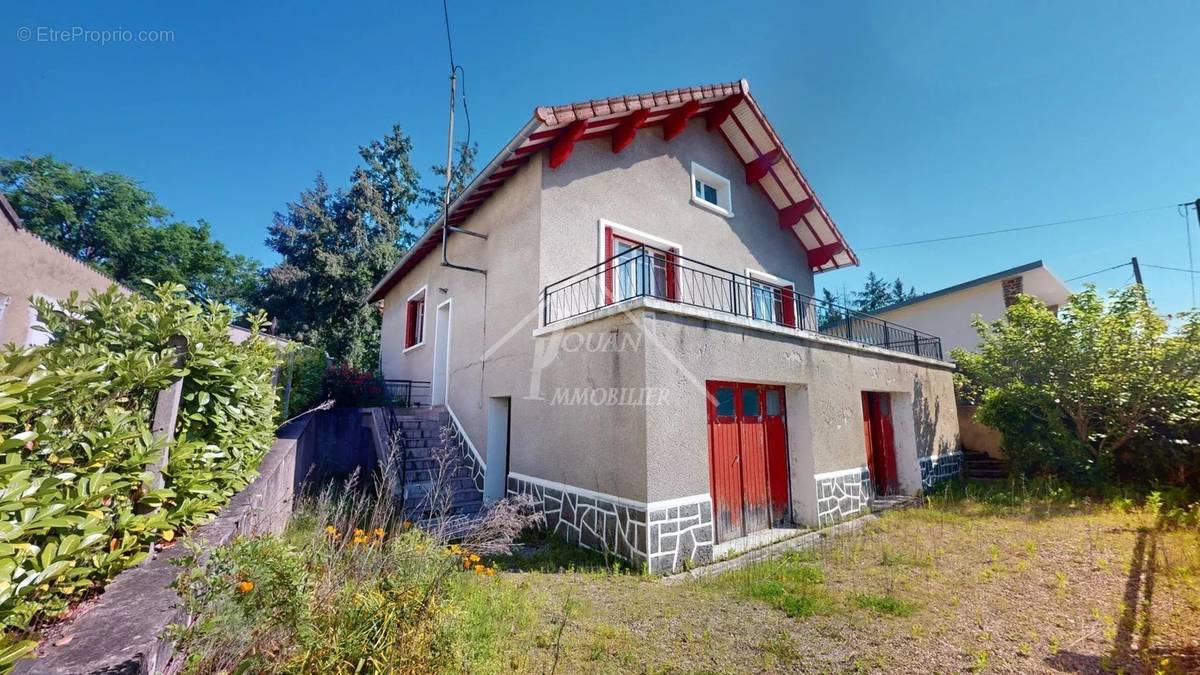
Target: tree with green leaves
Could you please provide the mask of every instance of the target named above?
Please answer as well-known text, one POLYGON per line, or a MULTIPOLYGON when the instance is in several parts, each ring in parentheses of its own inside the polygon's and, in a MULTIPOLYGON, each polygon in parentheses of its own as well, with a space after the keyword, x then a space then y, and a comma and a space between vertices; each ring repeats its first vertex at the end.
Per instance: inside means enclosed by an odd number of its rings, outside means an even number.
POLYGON ((210 226, 203 220, 194 225, 170 220, 171 213, 132 178, 113 172, 98 173, 55 159, 52 155, 37 156, 27 155, 18 159, 0 160, 0 186, 30 231, 124 284, 132 286, 145 278, 157 283, 176 283, 184 285, 195 299, 220 301, 243 311, 250 309, 251 298, 258 284, 259 264, 248 257, 230 254, 223 243, 212 238, 210 226))
MULTIPOLYGON (((371 371, 377 370, 381 320, 377 310, 364 304, 370 290, 395 264, 419 234, 417 209, 429 205, 434 190, 421 187, 418 172, 411 162, 412 142, 397 124, 384 137, 359 148, 361 163, 354 171, 347 189, 332 189, 320 174, 314 186, 276 215, 266 243, 281 255, 282 261, 268 270, 261 300, 271 315, 278 318, 280 333, 326 350, 332 358, 371 371)), ((462 146, 453 174, 461 186, 473 172, 474 149, 462 146)))
POLYGON ((893 300, 891 289, 886 281, 874 274, 874 272, 869 272, 862 290, 854 292, 853 297, 855 308, 863 312, 869 313, 891 304, 893 300))
POLYGON ((903 282, 900 278, 896 278, 894 281, 890 290, 891 299, 891 303, 897 303, 915 299, 918 295, 916 289, 910 286, 906 288, 903 282))
POLYGON ((1036 299, 1023 295, 998 322, 975 324, 983 339, 976 354, 957 349, 952 356, 959 365, 960 398, 979 405, 975 418, 1003 433, 1003 447, 1014 468, 1027 473, 1051 473, 1071 482, 1098 484, 1110 481, 1190 483, 1200 488, 1200 427, 1200 317, 1186 315, 1181 330, 1170 332, 1166 321, 1152 309, 1138 286, 1111 292, 1105 301, 1092 286, 1072 296, 1057 315, 1036 299))

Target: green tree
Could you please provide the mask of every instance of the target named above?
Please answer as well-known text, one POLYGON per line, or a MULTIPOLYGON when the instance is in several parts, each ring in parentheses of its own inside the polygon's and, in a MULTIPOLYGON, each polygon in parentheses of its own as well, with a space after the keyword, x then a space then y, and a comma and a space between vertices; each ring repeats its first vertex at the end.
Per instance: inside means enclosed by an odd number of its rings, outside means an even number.
MULTIPOLYGON (((475 172, 474 164, 477 153, 477 145, 460 142, 456 147, 457 156, 454 167, 451 173, 450 188, 450 200, 452 201, 466 189, 475 172)), ((421 191, 421 202, 432 209, 423 222, 426 227, 432 226, 441 216, 443 204, 445 181, 445 164, 439 164, 432 167, 432 173, 436 181, 436 187, 423 187, 421 191)))
MULTIPOLYGON (((377 310, 364 304, 369 291, 395 264, 419 234, 420 227, 430 225, 440 214, 440 190, 420 185, 419 175, 411 163, 412 141, 397 124, 384 137, 358 149, 362 164, 352 173, 348 189, 332 189, 322 176, 282 213, 277 213, 266 243, 281 255, 282 261, 268 270, 261 300, 271 315, 279 318, 281 333, 324 349, 333 359, 372 371, 377 370, 381 320, 377 310), (422 206, 435 208, 435 214, 419 220, 415 214, 422 206)), ((473 171, 474 147, 461 144, 452 177, 452 192, 464 189, 473 171)))
POLYGON ((854 307, 860 311, 869 313, 891 304, 893 300, 891 289, 886 281, 870 272, 862 290, 853 292, 854 307))
POLYGON ((1092 287, 1072 296, 1057 316, 1039 301, 1023 295, 998 322, 976 324, 982 339, 978 354, 958 350, 952 355, 959 365, 962 398, 979 403, 977 419, 1003 432, 1003 447, 1016 468, 1029 473, 1050 472, 1074 482, 1172 480, 1167 474, 1150 475, 1145 468, 1154 465, 1173 470, 1183 469, 1183 480, 1195 480, 1200 470, 1196 449, 1195 422, 1200 405, 1200 323, 1195 315, 1185 316, 1183 329, 1173 334, 1136 286, 1110 293, 1106 303, 1092 287), (1160 461, 1168 454, 1177 455, 1186 465, 1160 461))
POLYGON ((159 283, 180 283, 197 299, 227 303, 242 311, 250 309, 251 298, 259 281, 259 264, 246 256, 230 254, 223 243, 212 238, 210 226, 202 220, 195 225, 168 220, 172 214, 132 178, 113 172, 97 173, 48 156, 30 156, 0 161, 0 185, 29 230, 129 287, 146 278, 159 283))
POLYGON ((906 288, 903 282, 900 278, 896 278, 894 281, 890 290, 890 303, 898 303, 913 299, 919 295, 916 289, 910 286, 906 288))

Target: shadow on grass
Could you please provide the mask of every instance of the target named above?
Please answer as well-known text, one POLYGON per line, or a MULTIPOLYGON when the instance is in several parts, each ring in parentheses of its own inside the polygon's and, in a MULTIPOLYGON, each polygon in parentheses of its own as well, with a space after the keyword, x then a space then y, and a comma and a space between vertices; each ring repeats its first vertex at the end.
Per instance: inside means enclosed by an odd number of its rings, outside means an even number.
POLYGON ((510 571, 540 572, 544 573, 581 572, 631 573, 628 563, 615 555, 589 550, 570 543, 559 535, 545 530, 527 530, 517 540, 518 545, 510 555, 496 557, 491 561, 497 568, 510 571))
POLYGON ((1138 528, 1122 600, 1123 612, 1117 623, 1117 631, 1110 653, 1103 656, 1063 652, 1046 659, 1047 664, 1065 672, 1085 673, 1142 668, 1148 668, 1154 672, 1175 673, 1191 673, 1200 671, 1200 650, 1194 646, 1178 649, 1148 647, 1154 635, 1153 616, 1153 605, 1158 565, 1158 551, 1161 528, 1138 528))

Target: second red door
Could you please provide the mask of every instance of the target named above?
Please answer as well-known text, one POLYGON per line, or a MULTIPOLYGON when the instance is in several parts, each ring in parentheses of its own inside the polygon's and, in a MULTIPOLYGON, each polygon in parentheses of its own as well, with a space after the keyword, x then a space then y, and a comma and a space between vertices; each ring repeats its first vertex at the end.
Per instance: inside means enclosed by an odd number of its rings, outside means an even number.
POLYGON ((740 537, 785 521, 787 517, 789 500, 786 420, 783 388, 778 386, 725 382, 708 382, 708 413, 710 436, 710 475, 718 542, 740 537))

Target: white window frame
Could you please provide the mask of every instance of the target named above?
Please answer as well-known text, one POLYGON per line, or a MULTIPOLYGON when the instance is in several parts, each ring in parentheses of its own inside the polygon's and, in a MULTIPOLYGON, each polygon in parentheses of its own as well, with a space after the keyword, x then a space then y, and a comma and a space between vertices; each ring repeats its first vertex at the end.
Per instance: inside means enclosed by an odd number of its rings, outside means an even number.
MULTIPOLYGON (((758 281, 775 289, 786 288, 790 288, 793 296, 798 293, 796 284, 789 280, 764 272, 745 267, 745 275, 751 282, 758 281)), ((765 320, 775 323, 782 323, 782 317, 775 317, 773 316, 765 320)), ((751 291, 750 299, 751 305, 751 315, 753 315, 754 308, 753 303, 753 291, 751 291)), ((772 313, 774 313, 774 305, 772 302, 772 313)))
POLYGON ((425 344, 425 315, 427 314, 428 306, 427 285, 424 285, 405 299, 405 304, 403 338, 401 339, 406 339, 409 319, 408 314, 411 302, 419 296, 425 295, 421 319, 421 323, 420 340, 412 345, 404 348, 402 353, 407 353, 421 347, 425 344))
POLYGON ((689 193, 691 202, 700 207, 726 217, 733 217, 732 192, 730 180, 711 170, 695 162, 692 162, 689 186, 689 193), (717 189, 718 204, 714 204, 696 196, 695 185, 697 181, 705 183, 717 189))

